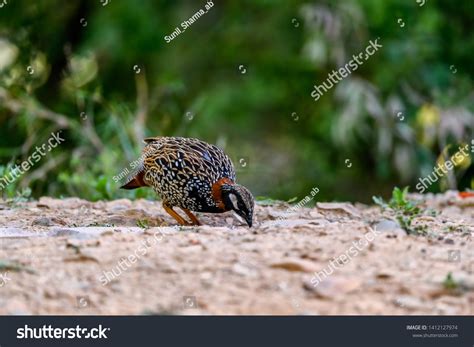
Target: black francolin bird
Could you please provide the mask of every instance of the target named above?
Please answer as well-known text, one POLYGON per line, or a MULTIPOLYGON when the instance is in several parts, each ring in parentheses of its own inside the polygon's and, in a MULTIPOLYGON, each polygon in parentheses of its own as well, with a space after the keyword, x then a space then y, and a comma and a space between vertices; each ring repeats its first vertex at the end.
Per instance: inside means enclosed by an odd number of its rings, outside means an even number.
POLYGON ((182 225, 200 225, 199 221, 191 211, 200 212, 219 213, 233 210, 246 221, 251 228, 253 217, 254 199, 250 191, 243 186, 236 183, 236 174, 230 158, 218 147, 194 138, 172 137, 153 137, 144 139, 146 144, 142 154, 142 166, 137 174, 127 183, 120 188, 133 189, 145 186, 151 187, 161 196, 164 209, 182 225), (192 221, 187 221, 172 208, 180 207, 192 221))

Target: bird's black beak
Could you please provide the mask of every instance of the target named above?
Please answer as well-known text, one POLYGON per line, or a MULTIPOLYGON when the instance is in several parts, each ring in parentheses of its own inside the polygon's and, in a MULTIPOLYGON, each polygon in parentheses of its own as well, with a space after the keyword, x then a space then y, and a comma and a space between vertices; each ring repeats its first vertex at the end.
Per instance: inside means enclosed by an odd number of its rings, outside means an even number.
POLYGON ((251 215, 247 214, 242 211, 234 211, 238 216, 241 222, 242 220, 242 219, 247 223, 248 227, 252 227, 253 221, 253 215, 251 215))
POLYGON ((252 217, 254 217, 250 215, 250 216, 245 217, 245 220, 249 227, 252 227, 253 222, 252 217))

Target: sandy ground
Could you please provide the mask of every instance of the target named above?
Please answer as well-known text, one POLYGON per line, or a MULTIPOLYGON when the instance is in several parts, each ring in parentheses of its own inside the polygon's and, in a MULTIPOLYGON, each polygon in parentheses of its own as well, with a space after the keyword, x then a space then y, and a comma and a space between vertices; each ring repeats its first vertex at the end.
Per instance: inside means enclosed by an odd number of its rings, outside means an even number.
POLYGON ((250 229, 244 226, 230 213, 218 215, 200 214, 200 220, 207 225, 199 227, 174 227, 174 220, 165 213, 159 202, 119 200, 93 203, 75 198, 61 200, 44 197, 37 201, 14 205, 0 202, 0 314, 292 314, 404 314, 465 315, 474 313, 474 263, 472 240, 474 229, 474 199, 460 199, 454 191, 441 195, 426 197, 426 206, 440 212, 436 217, 422 216, 415 221, 428 226, 428 234, 423 236, 408 235, 388 221, 379 208, 360 205, 324 203, 314 208, 299 208, 292 212, 285 203, 256 206, 256 226, 250 229), (450 271, 457 287, 448 290, 443 283, 450 271), (320 282, 316 284, 315 272, 320 272, 320 282), (340 258, 341 254, 350 254, 349 258, 340 258), (335 257, 344 262, 335 264, 335 257))

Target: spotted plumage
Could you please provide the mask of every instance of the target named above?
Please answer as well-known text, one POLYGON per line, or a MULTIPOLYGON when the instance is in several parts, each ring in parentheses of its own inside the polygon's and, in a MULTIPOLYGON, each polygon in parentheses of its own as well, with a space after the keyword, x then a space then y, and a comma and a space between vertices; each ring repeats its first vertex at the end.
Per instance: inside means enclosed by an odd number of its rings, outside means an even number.
POLYGON ((172 207, 179 207, 185 212, 194 224, 199 224, 199 220, 189 211, 216 213, 233 210, 247 221, 247 225, 252 226, 254 200, 252 195, 248 189, 235 183, 236 179, 235 171, 231 160, 220 148, 197 139, 178 137, 155 137, 145 139, 146 146, 143 150, 141 168, 137 175, 121 188, 132 189, 144 186, 150 186, 162 197, 164 209, 181 224, 190 224, 174 211, 172 207))

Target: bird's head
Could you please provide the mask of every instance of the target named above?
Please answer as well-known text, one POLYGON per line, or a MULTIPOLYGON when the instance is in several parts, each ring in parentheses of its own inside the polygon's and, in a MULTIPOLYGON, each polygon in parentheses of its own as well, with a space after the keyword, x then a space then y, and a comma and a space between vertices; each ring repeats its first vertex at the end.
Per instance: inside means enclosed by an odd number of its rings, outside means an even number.
POLYGON ((234 211, 245 220, 249 227, 251 227, 253 219, 254 199, 250 191, 245 187, 241 185, 237 184, 223 184, 221 187, 222 200, 227 210, 232 210, 234 211))

